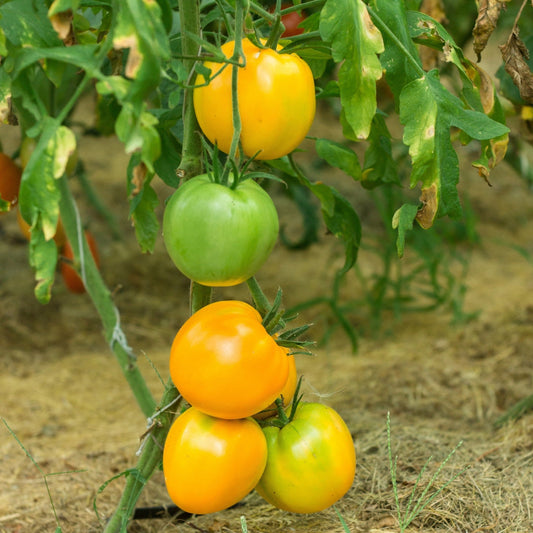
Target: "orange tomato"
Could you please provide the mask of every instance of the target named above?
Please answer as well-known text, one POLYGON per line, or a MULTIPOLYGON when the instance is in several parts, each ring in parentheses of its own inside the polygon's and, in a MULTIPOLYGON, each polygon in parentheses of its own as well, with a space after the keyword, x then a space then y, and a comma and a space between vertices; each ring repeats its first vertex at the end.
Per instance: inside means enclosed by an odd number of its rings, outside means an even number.
POLYGON ((0 198, 9 203, 8 211, 18 203, 18 195, 22 173, 22 169, 7 155, 3 153, 0 153, 0 198))
POLYGON ((190 317, 179 330, 172 344, 169 363, 171 379, 182 395, 191 405, 212 416, 229 419, 245 418, 265 409, 278 397, 287 381, 289 373, 289 364, 285 349, 279 346, 263 327, 260 314, 251 306, 241 301, 220 301, 205 306, 190 317))
MULTIPOLYGON (((68 289, 72 292, 77 293, 83 293, 86 291, 83 281, 73 266, 65 261, 61 261, 60 269, 63 280, 68 289)), ((96 265, 99 266, 100 262, 98 250, 96 241, 93 236, 89 231, 85 231, 85 236, 96 265)), ((73 261, 74 259, 74 255, 72 247, 68 241, 64 245, 62 252, 63 258, 73 261)))
POLYGON ((216 512, 232 506, 254 489, 262 475, 267 461, 267 449, 265 437, 259 425, 253 419, 225 420, 209 416, 192 407, 176 418, 170 429, 165 442, 163 456, 163 470, 168 494, 177 506, 190 513, 201 514, 216 512))

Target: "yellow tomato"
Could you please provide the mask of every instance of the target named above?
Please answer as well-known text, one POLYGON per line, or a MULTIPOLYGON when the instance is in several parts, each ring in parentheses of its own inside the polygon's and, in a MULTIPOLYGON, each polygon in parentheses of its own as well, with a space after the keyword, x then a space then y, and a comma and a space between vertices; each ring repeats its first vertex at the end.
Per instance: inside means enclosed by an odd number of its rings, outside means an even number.
POLYGON ((286 382, 289 374, 289 364, 285 349, 279 346, 263 327, 260 314, 251 306, 242 301, 220 301, 205 306, 191 316, 179 330, 172 344, 169 364, 171 378, 182 396, 193 406, 210 415, 227 419, 245 418, 265 409, 278 397, 286 382))
MULTIPOLYGON (((238 104, 242 128, 240 138, 244 155, 262 160, 277 159, 293 151, 305 137, 314 119, 316 107, 314 79, 311 70, 305 61, 293 53, 284 54, 269 48, 260 49, 247 39, 241 42, 247 65, 238 71, 238 104)), ((202 74, 197 77, 194 93, 194 107, 199 125, 208 139, 225 153, 229 152, 234 131, 232 111, 232 66, 228 65, 216 76, 222 65, 218 63, 206 62, 205 66, 210 69, 213 76, 208 85, 202 86, 206 81, 202 74)), ((228 59, 233 55, 234 41, 229 41, 222 46, 221 50, 228 59)))
POLYGON ((259 425, 252 419, 228 420, 218 419, 205 414, 192 407, 177 418, 171 427, 164 445, 163 462, 163 469, 167 490, 170 497, 178 507, 190 513, 201 514, 216 512, 232 506, 254 489, 264 470, 267 458, 266 439, 259 425))

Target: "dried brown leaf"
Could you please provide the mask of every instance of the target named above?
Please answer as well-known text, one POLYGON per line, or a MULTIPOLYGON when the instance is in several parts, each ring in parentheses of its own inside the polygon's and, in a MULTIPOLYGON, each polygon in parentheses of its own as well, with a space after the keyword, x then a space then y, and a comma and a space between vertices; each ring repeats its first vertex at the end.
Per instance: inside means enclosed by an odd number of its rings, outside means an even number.
POLYGON ((482 106, 485 114, 489 115, 493 110, 495 102, 495 93, 493 80, 487 72, 478 65, 469 62, 465 67, 466 72, 469 78, 477 89, 478 89, 482 106))
POLYGON ((504 2, 496 0, 479 0, 478 14, 473 31, 474 43, 474 50, 477 56, 479 62, 481 58, 481 53, 485 48, 488 40, 496 27, 504 2))
POLYGON ((71 46, 75 44, 75 39, 72 26, 73 15, 72 10, 67 10, 50 16, 50 21, 59 38, 63 41, 66 46, 71 46))
POLYGON ((521 98, 528 104, 533 104, 533 75, 527 63, 529 56, 529 51, 523 42, 519 37, 519 32, 518 27, 515 27, 508 40, 505 44, 500 46, 500 48, 506 72, 510 75, 513 82, 519 90, 521 98))
POLYGON ((424 188, 421 191, 420 201, 423 204, 416 215, 416 219, 423 229, 429 229, 432 225, 438 209, 438 190, 437 186, 434 182, 430 187, 424 188))
POLYGON ((133 171, 132 182, 133 188, 131 192, 131 196, 134 197, 142 191, 147 172, 147 166, 142 162, 134 167, 133 171))

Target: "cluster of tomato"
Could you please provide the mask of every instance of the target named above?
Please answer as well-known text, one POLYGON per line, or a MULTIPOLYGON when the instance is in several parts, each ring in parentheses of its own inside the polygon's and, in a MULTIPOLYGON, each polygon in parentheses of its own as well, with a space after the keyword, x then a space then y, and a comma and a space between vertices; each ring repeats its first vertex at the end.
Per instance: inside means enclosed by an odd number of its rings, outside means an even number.
MULTIPOLYGON (((35 140, 26 136, 21 143, 19 158, 21 167, 9 156, 4 153, 0 153, 0 199, 7 203, 4 210, 0 210, 0 214, 16 208, 17 221, 22 234, 29 242, 31 238, 31 225, 24 219, 18 206, 18 196, 23 171, 26 166, 35 147, 35 140)), ((73 249, 67 239, 61 219, 59 217, 54 240, 63 259, 60 264, 60 270, 62 278, 67 288, 73 293, 85 293, 84 283, 73 266, 74 256, 73 249)), ((99 265, 99 255, 96 241, 90 232, 86 230, 85 234, 90 250, 97 265, 99 265)), ((67 173, 71 173, 76 163, 75 159, 71 159, 67 165, 67 173)))
MULTIPOLYGON (((306 403, 295 397, 297 374, 294 356, 265 329, 258 311, 245 302, 226 300, 212 303, 196 311, 180 328, 172 344, 169 363, 171 377, 179 392, 190 406, 177 417, 170 429, 164 447, 163 468, 168 494, 181 509, 196 514, 216 512, 232 506, 254 489, 267 501, 281 509, 301 513, 317 512, 333 504, 347 492, 353 482, 356 460, 352 436, 342 418, 330 407, 317 403, 306 403)), ((211 175, 206 174, 186 180, 167 201, 163 221, 163 237, 169 255, 179 270, 193 281, 211 287, 236 285, 252 277, 268 257, 277 239, 279 224, 276 209, 269 195, 251 178, 230 176, 227 184, 217 183, 211 175)), ((238 103, 242 126, 240 142, 244 154, 259 159, 281 158, 297 147, 307 133, 315 114, 314 80, 308 65, 294 54, 281 54, 271 49, 261 49, 246 39, 242 44, 247 65, 238 72, 238 103)), ((231 88, 231 66, 215 76, 220 64, 206 63, 213 76, 208 82, 200 75, 194 94, 194 106, 199 124, 206 137, 222 151, 229 152, 233 135, 231 88)), ((227 42, 221 49, 228 58, 233 54, 234 42, 227 42)))

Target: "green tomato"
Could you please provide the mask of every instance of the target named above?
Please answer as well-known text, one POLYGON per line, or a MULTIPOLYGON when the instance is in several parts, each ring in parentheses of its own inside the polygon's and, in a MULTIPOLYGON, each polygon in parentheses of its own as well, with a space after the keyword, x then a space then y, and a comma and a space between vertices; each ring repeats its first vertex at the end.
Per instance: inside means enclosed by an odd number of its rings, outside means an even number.
POLYGON ((282 428, 268 426, 263 429, 267 442, 268 454, 266 468, 256 490, 265 500, 280 509, 296 513, 314 513, 329 507, 345 495, 352 485, 356 467, 356 457, 354 445, 351 435, 346 425, 338 413, 330 407, 316 403, 301 403, 297 408, 294 418, 282 428))
POLYGON ((204 174, 188 180, 173 193, 165 208, 163 223, 163 237, 169 255, 176 266, 184 275, 201 284, 209 286, 231 286, 241 283, 254 275, 267 259, 276 242, 279 228, 278 214, 270 197, 254 180, 246 179, 233 188, 213 182, 208 175, 204 174))

